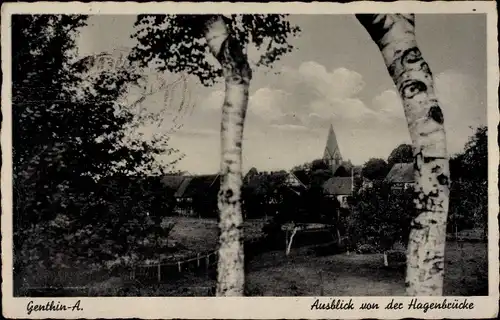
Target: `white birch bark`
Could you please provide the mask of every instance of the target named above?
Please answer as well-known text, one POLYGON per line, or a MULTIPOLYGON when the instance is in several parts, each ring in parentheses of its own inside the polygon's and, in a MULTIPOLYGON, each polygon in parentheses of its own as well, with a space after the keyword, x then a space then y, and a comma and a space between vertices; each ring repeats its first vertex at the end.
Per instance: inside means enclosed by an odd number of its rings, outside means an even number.
POLYGON ((221 133, 221 187, 218 195, 219 225, 220 229, 216 296, 243 296, 245 279, 244 268, 243 233, 243 221, 241 207, 242 168, 242 142, 244 123, 248 101, 249 85, 252 75, 243 46, 235 36, 229 33, 228 28, 223 17, 219 16, 207 22, 206 26, 205 37, 211 52, 217 59, 222 67, 225 80, 225 96, 222 108, 221 133))
POLYGON ((443 295, 444 258, 450 182, 443 114, 435 94, 432 74, 418 47, 415 36, 415 19, 413 14, 367 14, 357 16, 359 22, 363 25, 380 49, 389 73, 395 84, 402 100, 413 146, 416 185, 415 204, 418 213, 412 222, 407 254, 407 272, 406 279, 407 295, 438 296, 443 295))

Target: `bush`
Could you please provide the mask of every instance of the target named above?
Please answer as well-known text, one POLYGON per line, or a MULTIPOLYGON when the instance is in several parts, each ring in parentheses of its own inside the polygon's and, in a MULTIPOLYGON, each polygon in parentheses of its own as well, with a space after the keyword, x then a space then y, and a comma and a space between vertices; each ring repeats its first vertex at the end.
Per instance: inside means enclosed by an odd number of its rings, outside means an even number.
POLYGON ((361 245, 369 245, 375 248, 379 252, 390 249, 398 241, 406 243, 409 233, 411 220, 414 215, 413 196, 413 189, 401 191, 392 191, 389 185, 380 182, 374 184, 373 188, 363 190, 355 196, 355 203, 352 214, 347 217, 346 221, 350 245, 352 247, 357 248, 361 245))
POLYGON ((375 245, 369 244, 361 244, 356 247, 356 253, 361 254, 369 254, 378 253, 381 251, 375 245))

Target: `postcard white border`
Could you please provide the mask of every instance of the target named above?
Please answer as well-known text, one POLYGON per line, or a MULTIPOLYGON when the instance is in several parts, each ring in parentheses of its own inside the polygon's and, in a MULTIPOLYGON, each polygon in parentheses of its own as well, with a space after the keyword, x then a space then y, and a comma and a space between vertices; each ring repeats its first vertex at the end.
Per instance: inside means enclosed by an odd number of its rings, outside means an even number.
MULTIPOLYGON (((173 2, 155 3, 116 2, 100 3, 80 3, 76 2, 60 3, 49 2, 27 3, 5 3, 1 7, 2 63, 3 78, 2 91, 2 110, 3 118, 1 135, 2 153, 1 185, 2 191, 2 295, 3 315, 8 318, 149 318, 182 318, 197 319, 206 318, 261 319, 286 318, 305 318, 309 319, 328 318, 356 319, 369 317, 394 319, 411 317, 432 319, 447 318, 489 318, 498 315, 499 284, 498 216, 498 183, 497 166, 499 159, 497 140, 497 126, 499 119, 497 94, 499 81, 496 4, 492 1, 427 2, 401 1, 386 3, 360 1, 346 4, 330 3, 301 3, 297 2, 279 3, 177 3, 173 2), (438 302, 444 299, 465 298, 476 306, 473 310, 431 310, 425 313, 420 310, 407 310, 390 311, 382 309, 393 298, 403 302, 406 307, 412 297, 337 297, 346 300, 351 299, 356 306, 362 301, 376 302, 381 306, 380 310, 362 312, 358 310, 344 311, 311 310, 310 306, 315 301, 315 297, 255 297, 233 298, 123 297, 69 298, 14 298, 11 274, 12 266, 12 192, 11 96, 11 68, 10 64, 11 48, 10 16, 17 13, 104 14, 171 13, 197 14, 204 13, 279 13, 302 14, 346 14, 375 12, 424 13, 474 13, 487 15, 488 114, 489 186, 489 235, 488 246, 489 268, 489 297, 417 297, 422 302, 438 302), (26 311, 28 302, 45 303, 52 300, 67 304, 72 304, 81 299, 82 312, 38 312, 28 315, 26 311)), ((328 297, 321 297, 321 301, 328 302, 328 297)))

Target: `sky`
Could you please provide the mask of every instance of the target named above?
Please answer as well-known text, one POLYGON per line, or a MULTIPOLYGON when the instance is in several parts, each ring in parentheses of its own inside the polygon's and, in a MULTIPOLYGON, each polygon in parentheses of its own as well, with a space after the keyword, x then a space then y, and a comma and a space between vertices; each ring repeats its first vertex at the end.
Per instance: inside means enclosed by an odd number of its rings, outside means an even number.
MULTIPOLYGON (((330 124, 334 128, 342 157, 359 166, 371 158, 387 158, 391 151, 401 143, 410 143, 403 107, 377 47, 353 15, 291 15, 288 20, 302 29, 299 36, 290 40, 295 49, 270 68, 255 68, 250 90, 249 108, 245 125, 243 148, 243 172, 255 167, 260 171, 286 169, 322 157, 330 124)), ((416 32, 418 44, 434 75, 437 96, 444 113, 448 150, 452 154, 461 152, 474 128, 486 124, 486 16, 478 14, 416 15, 416 32)), ((170 144, 184 153, 185 157, 175 168, 192 173, 217 173, 220 166, 220 121, 224 87, 222 83, 206 88, 190 78, 184 91, 180 85, 168 92, 171 98, 167 106, 163 92, 148 97, 141 107, 152 110, 170 109, 171 116, 176 112, 182 93, 189 94, 190 108, 186 107, 178 118, 183 127, 172 134, 170 144)), ((77 39, 78 53, 82 56, 133 47, 135 43, 130 37, 136 17, 124 15, 100 15, 90 17, 87 26, 82 29, 77 39)), ((165 120, 160 126, 143 127, 145 133, 171 128, 172 124, 165 120)), ((257 60, 258 52, 249 48, 250 61, 257 60)), ((173 75, 160 75, 171 81, 173 75)))

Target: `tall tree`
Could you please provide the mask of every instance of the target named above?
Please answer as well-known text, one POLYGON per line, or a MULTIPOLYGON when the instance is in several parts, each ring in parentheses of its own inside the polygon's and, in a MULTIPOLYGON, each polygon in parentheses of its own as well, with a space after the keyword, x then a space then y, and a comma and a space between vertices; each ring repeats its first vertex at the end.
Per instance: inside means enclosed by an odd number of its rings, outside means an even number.
POLYGON ((159 70, 167 70, 173 72, 186 72, 195 76, 205 85, 211 85, 216 78, 223 77, 225 84, 225 96, 222 108, 221 139, 221 169, 222 181, 218 198, 220 239, 219 248, 217 296, 242 296, 244 291, 244 265, 243 261, 241 197, 242 177, 242 140, 244 123, 248 101, 248 94, 252 71, 247 55, 247 45, 251 43, 265 51, 256 65, 270 65, 282 55, 290 51, 292 47, 288 42, 288 37, 299 31, 297 27, 292 27, 283 15, 271 14, 264 15, 140 15, 136 23, 138 32, 134 35, 140 43, 134 50, 133 57, 145 65, 155 61, 159 70), (218 61, 218 65, 211 64, 206 58, 207 51, 218 61))
POLYGON ((393 150, 390 154, 387 161, 389 168, 390 170, 394 164, 399 163, 409 163, 413 162, 413 155, 412 146, 408 144, 401 144, 393 150))
POLYGON ((488 210, 487 206, 488 198, 488 161, 487 138, 487 127, 478 127, 474 135, 469 140, 465 146, 465 151, 457 155, 450 159, 450 168, 452 180, 451 188, 449 221, 448 227, 454 231, 459 231, 466 228, 482 228, 486 237, 487 228, 488 210))
MULTIPOLYGON (((89 59, 77 60, 75 39, 81 27, 85 25, 86 17, 73 15, 13 15, 12 20, 12 91, 14 226, 15 268, 25 271, 32 266, 36 276, 42 263, 50 269, 62 267, 56 257, 63 255, 67 265, 74 264, 80 267, 91 259, 100 263, 104 260, 99 254, 105 243, 104 239, 122 244, 118 238, 143 228, 137 224, 124 228, 118 221, 128 222, 139 217, 128 207, 120 207, 130 212, 113 209, 123 190, 117 190, 105 201, 97 195, 99 187, 94 178, 115 173, 126 174, 154 170, 157 155, 167 150, 164 142, 146 141, 133 141, 127 139, 126 130, 135 117, 129 108, 120 102, 129 81, 135 81, 135 76, 124 69, 88 75, 89 59), (94 249, 90 256, 87 247, 94 249)), ((140 203, 141 207, 152 207, 144 198, 132 203, 140 203)))
POLYGON ((407 254, 407 268, 406 283, 408 295, 425 295, 434 296, 443 294, 444 258, 446 235, 446 224, 448 211, 450 179, 443 114, 435 94, 432 73, 417 44, 415 34, 415 14, 360 14, 356 16, 378 46, 381 52, 389 73, 393 80, 401 97, 413 146, 416 184, 415 195, 416 216, 412 221, 407 254))
POLYGON ((385 160, 377 158, 370 158, 364 165, 362 169, 362 176, 371 180, 383 180, 386 176, 388 172, 388 166, 385 160))

